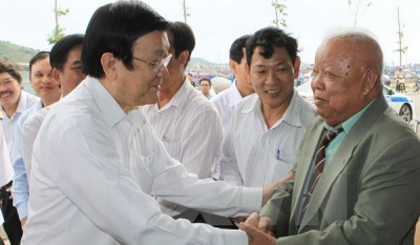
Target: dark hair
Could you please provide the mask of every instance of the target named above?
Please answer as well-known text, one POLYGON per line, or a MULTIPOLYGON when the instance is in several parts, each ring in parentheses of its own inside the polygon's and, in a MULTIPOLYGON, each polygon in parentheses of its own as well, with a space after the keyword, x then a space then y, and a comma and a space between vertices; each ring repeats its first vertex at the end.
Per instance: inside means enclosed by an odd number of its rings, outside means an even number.
POLYGON ((186 64, 184 65, 186 66, 190 60, 191 54, 195 46, 195 38, 192 30, 188 24, 181 22, 172 22, 169 26, 167 32, 172 35, 173 39, 173 43, 170 44, 173 45, 175 52, 175 58, 178 58, 181 52, 187 50, 189 53, 188 59, 186 64))
POLYGON ((49 57, 49 53, 50 54, 48 51, 42 51, 38 52, 35 56, 33 56, 29 62, 29 75, 30 73, 31 75, 32 67, 36 62, 45 58, 49 57))
POLYGON ((73 35, 68 35, 64 37, 55 44, 51 50, 50 55, 50 63, 52 68, 55 68, 60 71, 63 71, 64 67, 64 65, 67 61, 69 51, 75 47, 83 44, 84 35, 80 34, 71 34, 73 35))
POLYGON ((160 15, 143 2, 137 1, 119 1, 114 3, 105 5, 96 10, 91 19, 86 30, 85 37, 82 48, 82 71, 86 74, 99 79, 105 75, 100 61, 102 56, 105 52, 109 52, 113 53, 114 57, 121 59, 128 70, 133 70, 132 57, 132 48, 135 41, 140 37, 156 30, 165 31, 169 23, 160 15))
POLYGON ((199 85, 201 85, 202 81, 208 81, 211 88, 212 85, 211 80, 207 78, 203 78, 199 80, 199 85))
POLYGON ((252 36, 250 35, 243 35, 235 40, 230 47, 229 56, 230 59, 235 61, 239 64, 241 64, 241 61, 244 55, 243 49, 244 49, 246 45, 246 41, 252 36))
POLYGON ((273 55, 275 47, 280 48, 284 47, 285 48, 293 63, 296 61, 298 44, 296 39, 287 34, 280 29, 273 27, 266 27, 255 32, 248 40, 246 44, 246 53, 248 65, 251 65, 251 61, 255 48, 259 46, 265 49, 259 54, 268 59, 273 55))
POLYGON ((1 61, 0 59, 0 74, 6 72, 16 80, 17 80, 19 84, 22 84, 22 77, 19 71, 20 69, 20 67, 15 63, 11 61, 6 59, 2 59, 1 61))

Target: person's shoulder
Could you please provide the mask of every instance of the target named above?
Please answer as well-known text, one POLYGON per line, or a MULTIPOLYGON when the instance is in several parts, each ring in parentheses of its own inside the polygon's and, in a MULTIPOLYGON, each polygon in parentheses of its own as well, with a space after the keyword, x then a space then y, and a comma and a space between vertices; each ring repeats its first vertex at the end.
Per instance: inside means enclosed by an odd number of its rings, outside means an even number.
POLYGON ((22 91, 21 93, 26 97, 27 108, 31 107, 36 104, 41 100, 39 97, 29 93, 23 90, 22 91))
POLYGON ((51 107, 45 107, 40 110, 34 112, 32 116, 30 117, 24 122, 22 127, 25 128, 29 127, 33 128, 38 126, 36 125, 39 125, 38 129, 39 128, 46 115, 50 108, 51 107))
POLYGON ((225 90, 213 96, 210 100, 210 102, 215 103, 219 103, 227 99, 228 97, 229 99, 229 92, 228 94, 229 89, 228 89, 226 90, 225 90))
POLYGON ((240 101, 236 104, 235 110, 237 111, 248 110, 252 108, 259 99, 258 95, 255 93, 252 94, 245 97, 240 101))
POLYGON ((299 109, 301 110, 301 114, 305 115, 308 117, 313 118, 317 116, 315 105, 309 102, 302 97, 302 96, 297 93, 295 94, 297 97, 297 101, 299 105, 299 109))

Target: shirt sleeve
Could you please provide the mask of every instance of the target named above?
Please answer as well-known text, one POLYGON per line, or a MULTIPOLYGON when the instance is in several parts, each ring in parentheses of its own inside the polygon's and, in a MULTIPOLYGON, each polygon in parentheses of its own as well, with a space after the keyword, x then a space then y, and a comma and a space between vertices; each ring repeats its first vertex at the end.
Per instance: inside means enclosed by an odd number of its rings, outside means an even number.
MULTIPOLYGON (((215 181, 209 178, 199 180, 196 175, 188 173, 187 169, 177 161, 171 158, 160 141, 154 136, 147 141, 153 145, 154 152, 150 157, 149 170, 154 177, 151 194, 161 197, 169 201, 191 208, 227 217, 231 217, 240 212, 249 213, 255 212, 260 209, 262 201, 262 188, 235 187, 223 181, 215 181)), ((146 128, 145 131, 150 131, 146 128)))
POLYGON ((236 186, 243 186, 244 184, 243 179, 238 166, 234 146, 234 141, 233 136, 235 127, 234 125, 235 119, 235 115, 233 115, 230 124, 230 126, 227 132, 225 140, 223 144, 223 155, 220 162, 221 172, 220 179, 226 182, 236 186))
POLYGON ((22 126, 26 117, 21 117, 18 121, 14 136, 14 144, 12 150, 12 160, 13 164, 12 164, 14 172, 13 182, 12 189, 13 200, 13 204, 17 209, 19 217, 21 220, 28 215, 28 207, 29 187, 28 185, 26 171, 24 163, 21 152, 21 147, 22 143, 21 138, 21 132, 22 126))
MULTIPOLYGON (((189 172, 197 175, 200 180, 211 176, 211 170, 213 165, 219 161, 222 142, 223 140, 223 130, 220 117, 214 109, 205 103, 206 107, 198 107, 201 111, 194 113, 191 118, 187 119, 190 125, 184 127, 185 131, 183 134, 181 145, 181 149, 178 149, 178 160, 186 167, 189 172)), ((159 202, 164 212, 173 215, 171 216, 178 214, 185 209, 167 201, 159 198, 159 202)), ((169 147, 166 144, 165 147, 169 147)))
MULTIPOLYGON (((124 244, 247 244, 247 235, 241 231, 229 231, 219 230, 207 225, 192 224, 185 220, 174 220, 170 217, 161 213, 159 206, 155 199, 141 191, 131 171, 121 164, 121 156, 116 152, 113 137, 97 127, 82 125, 75 125, 66 130, 52 130, 48 133, 49 137, 38 137, 39 142, 44 142, 42 148, 47 149, 55 148, 56 152, 47 156, 35 156, 38 151, 34 149, 34 157, 40 157, 38 167, 44 171, 51 180, 69 201, 99 229, 124 244), (53 133, 59 131, 65 131, 61 133, 53 133)), ((173 184, 169 181, 165 186, 173 184)), ((39 143, 34 147, 40 147, 39 143)), ((161 180, 156 182, 165 182, 161 180)))

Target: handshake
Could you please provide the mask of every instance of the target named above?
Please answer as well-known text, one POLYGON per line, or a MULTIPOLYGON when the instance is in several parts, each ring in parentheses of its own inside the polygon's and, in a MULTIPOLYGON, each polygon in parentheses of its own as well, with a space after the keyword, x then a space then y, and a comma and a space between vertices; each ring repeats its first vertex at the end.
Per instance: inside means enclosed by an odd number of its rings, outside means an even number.
POLYGON ((248 237, 249 245, 276 245, 276 239, 274 236, 274 225, 272 220, 268 217, 259 217, 258 213, 254 213, 243 223, 239 223, 239 228, 247 233, 248 237))
MULTIPOLYGON (((248 236, 248 240, 250 245, 262 245, 260 244, 269 245, 275 245, 276 239, 274 236, 274 226, 273 222, 270 218, 265 216, 261 217, 256 212, 252 214, 245 220, 245 217, 233 218, 232 220, 236 223, 242 222, 238 225, 241 230, 246 232, 248 236)), ((267 189, 271 191, 269 196, 271 197, 273 193, 273 189, 286 182, 294 178, 295 172, 291 171, 288 175, 281 179, 275 182, 271 185, 263 189, 267 189)), ((264 200, 263 205, 268 201, 269 200, 264 200)))

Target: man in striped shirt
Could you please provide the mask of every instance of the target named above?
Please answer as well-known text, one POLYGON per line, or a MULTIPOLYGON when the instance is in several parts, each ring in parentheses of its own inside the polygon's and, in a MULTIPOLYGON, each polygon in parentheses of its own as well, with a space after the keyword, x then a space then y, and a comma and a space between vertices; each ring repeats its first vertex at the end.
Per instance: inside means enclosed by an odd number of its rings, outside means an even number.
MULTIPOLYGON (((195 45, 195 40, 194 35, 191 29, 187 24, 180 22, 170 23, 167 33, 170 45, 169 53, 173 55, 168 66, 169 75, 163 81, 161 86, 159 98, 157 103, 143 106, 142 109, 150 121, 152 126, 161 140, 170 156, 185 165, 189 172, 195 174, 201 179, 206 178, 211 176, 211 170, 220 152, 223 139, 223 132, 221 119, 217 112, 210 102, 198 91, 192 86, 185 74, 185 69, 189 61, 195 45)), ((163 213, 173 216, 178 215, 187 209, 187 208, 159 199, 163 213)), ((196 211, 194 215, 181 217, 188 218, 193 222, 198 213, 196 211)))
POLYGON ((223 156, 221 162, 221 175, 222 179, 236 186, 261 187, 287 175, 294 166, 301 139, 310 123, 316 115, 314 107, 303 99, 294 89, 294 80, 299 76, 300 59, 297 55, 297 40, 276 28, 269 27, 259 30, 247 41, 246 48, 247 64, 246 68, 256 93, 245 98, 236 106, 223 147, 223 156))

